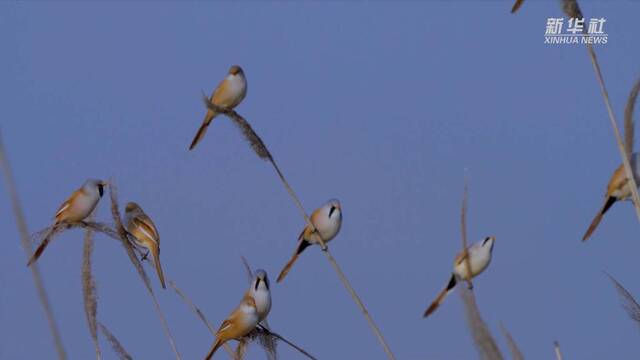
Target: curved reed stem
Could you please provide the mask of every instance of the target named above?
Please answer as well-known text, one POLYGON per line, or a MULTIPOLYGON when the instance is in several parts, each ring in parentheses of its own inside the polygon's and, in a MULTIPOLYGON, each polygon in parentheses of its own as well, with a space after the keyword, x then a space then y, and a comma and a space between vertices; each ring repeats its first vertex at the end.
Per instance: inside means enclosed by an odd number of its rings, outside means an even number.
POLYGON ((92 257, 94 246, 93 233, 95 231, 88 227, 85 231, 83 250, 83 257, 81 271, 83 299, 86 317, 96 354, 98 360, 102 359, 98 338, 97 309, 97 290, 92 271, 92 257))
MULTIPOLYGON (((27 260, 31 257, 33 250, 31 245, 29 232, 26 223, 13 176, 2 138, 2 134, 0 132, 0 165, 4 174, 7 190, 10 196, 13 212, 15 216, 18 229, 21 239, 21 244, 27 256, 27 260)), ((53 312, 53 310, 49 302, 48 298, 38 266, 34 264, 30 268, 34 281, 40 302, 44 310, 49 328, 52 335, 58 359, 63 360, 67 358, 66 354, 53 312)))
MULTIPOLYGON (((245 137, 258 156, 262 159, 267 160, 271 163, 282 183, 293 200, 310 228, 316 230, 298 197, 293 189, 289 184, 273 157, 264 143, 247 121, 234 110, 217 106, 212 104, 205 95, 202 99, 208 108, 224 114, 230 118, 242 131, 245 137)), ((344 286, 347 290, 365 317, 370 327, 381 344, 389 359, 396 360, 378 327, 376 325, 366 307, 357 294, 355 290, 351 285, 333 257, 329 252, 326 243, 319 233, 317 233, 321 248, 330 262, 344 286)))

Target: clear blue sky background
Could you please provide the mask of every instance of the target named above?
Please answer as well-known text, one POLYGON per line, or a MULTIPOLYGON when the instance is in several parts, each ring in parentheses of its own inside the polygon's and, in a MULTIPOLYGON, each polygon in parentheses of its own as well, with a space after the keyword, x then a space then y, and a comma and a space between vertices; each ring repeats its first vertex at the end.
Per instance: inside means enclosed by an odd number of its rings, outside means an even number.
MULTIPOLYGON (((563 16, 556 1, 526 2, 518 15, 509 15, 511 1, 477 2, 431 2, 397 3, 90 3, 7 2, 0 4, 0 98, 0 122, 31 232, 49 225, 57 206, 88 177, 112 178, 118 186, 121 202, 137 200, 156 222, 162 237, 162 259, 166 276, 187 292, 217 326, 237 303, 248 286, 240 255, 275 277, 292 252, 303 221, 270 166, 256 157, 228 119, 218 118, 194 153, 186 150, 204 114, 200 91, 210 92, 234 62, 243 65, 250 91, 238 109, 262 136, 309 211, 335 196, 343 202, 344 224, 331 249, 364 300, 399 359, 467 359, 476 357, 458 295, 450 297, 432 318, 422 320, 421 313, 449 278, 453 256, 460 248, 459 213, 465 167, 470 177, 469 237, 474 240, 490 234, 498 236, 492 264, 474 283, 481 312, 507 353, 498 325, 503 321, 529 359, 553 358, 552 342, 559 339, 566 357, 574 359, 631 358, 640 351, 637 327, 624 312, 604 270, 617 277, 633 293, 640 296, 636 273, 640 245, 637 220, 629 203, 614 206, 588 244, 579 240, 601 203, 606 182, 619 160, 604 105, 584 46, 543 45, 546 18, 563 16)), ((306 251, 283 284, 273 285, 272 327, 322 359, 384 359, 384 353, 318 248, 306 251)), ((136 359, 172 359, 172 354, 147 294, 119 243, 97 236, 95 270, 99 294, 99 316, 136 359)), ((6 191, 2 186, 0 208, 0 359, 54 358, 54 348, 18 238, 6 191)), ((83 311, 80 276, 82 232, 66 232, 49 247, 39 262, 70 359, 91 359, 94 354, 83 311)), ((596 47, 617 115, 621 118, 627 94, 640 73, 637 22, 640 3, 586 1, 582 5, 586 17, 605 17, 609 44, 596 47)), ((205 328, 171 290, 162 291, 150 266, 146 265, 184 359, 202 358, 213 339, 205 328)), ((98 207, 98 219, 109 221, 108 200, 98 207)), ((281 344, 281 359, 298 359, 299 355, 281 344)), ((248 358, 265 357, 256 345, 249 349, 248 358)), ((115 358, 103 338, 104 358, 115 358)))

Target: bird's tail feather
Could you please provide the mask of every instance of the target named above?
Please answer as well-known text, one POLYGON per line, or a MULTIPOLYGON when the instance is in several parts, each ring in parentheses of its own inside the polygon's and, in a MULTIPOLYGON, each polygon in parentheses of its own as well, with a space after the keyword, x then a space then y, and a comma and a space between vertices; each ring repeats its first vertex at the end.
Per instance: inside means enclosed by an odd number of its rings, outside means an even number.
POLYGON ((289 261, 284 267, 277 279, 277 283, 279 283, 284 280, 284 279, 289 272, 299 256, 307 247, 311 245, 312 244, 302 238, 299 242, 295 252, 292 257, 289 261))
POLYGON ((165 281, 160 261, 159 252, 155 250, 154 254, 153 259, 156 270, 161 284, 164 290, 165 289, 166 289, 165 281))
POLYGON ((45 236, 43 240, 37 248, 27 263, 27 268, 31 265, 36 262, 50 242, 52 235, 52 234, 56 228, 57 224, 57 222, 45 236))
POLYGON ((208 353, 205 358, 205 360, 210 360, 213 356, 214 354, 217 350, 222 344, 221 340, 217 338, 216 339, 214 343, 208 353))
POLYGON ((457 281, 455 275, 456 274, 452 274, 451 278, 447 286, 440 292, 436 298, 427 309, 424 313, 422 317, 427 317, 431 314, 441 305, 448 294, 455 286, 457 281))
POLYGON ((209 125, 217 114, 216 112, 210 109, 208 109, 207 114, 206 114, 202 124, 198 130, 189 148, 189 150, 193 150, 195 147, 202 139, 205 135, 209 125))
POLYGON ((597 227, 601 221, 604 215, 617 200, 615 197, 609 196, 603 206, 598 212, 592 221, 589 227, 585 233, 582 239, 584 241, 588 240, 597 227))

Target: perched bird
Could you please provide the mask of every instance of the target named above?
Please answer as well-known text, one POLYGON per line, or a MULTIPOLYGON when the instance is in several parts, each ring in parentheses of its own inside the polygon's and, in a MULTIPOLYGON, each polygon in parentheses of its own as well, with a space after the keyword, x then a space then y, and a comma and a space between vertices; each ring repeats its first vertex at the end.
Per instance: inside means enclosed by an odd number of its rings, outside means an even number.
MULTIPOLYGON (((606 192, 604 204, 592 221, 589 227, 585 233, 582 240, 585 241, 592 235, 605 213, 610 209, 612 205, 618 201, 626 200, 630 199, 632 194, 630 186, 628 186, 628 182, 623 165, 620 165, 614 172, 609 181, 606 192)), ((636 184, 640 184, 640 175, 637 169, 640 169, 640 157, 637 153, 633 153, 630 162, 635 178, 636 184)))
POLYGON ((271 303, 270 284, 265 270, 259 269, 255 272, 255 276, 250 289, 248 291, 249 294, 253 299, 255 303, 258 316, 260 322, 265 320, 271 308, 271 303))
POLYGON ((50 241, 53 230, 60 224, 72 224, 81 222, 91 214, 97 205, 104 192, 104 187, 106 184, 104 181, 95 179, 88 179, 78 190, 74 191, 70 197, 61 205, 55 215, 55 222, 52 229, 37 248, 27 264, 28 267, 33 263, 38 260, 50 241))
MULTIPOLYGON (((338 233, 340 229, 342 221, 342 214, 340 202, 336 199, 332 199, 321 207, 315 210, 310 217, 312 223, 325 244, 332 240, 338 233)), ((320 240, 317 233, 307 224, 298 237, 298 243, 295 251, 292 257, 282 270, 277 279, 278 283, 282 281, 288 273, 300 254, 309 246, 313 244, 320 244, 320 240)))
POLYGON ((136 202, 130 202, 126 205, 125 212, 125 220, 124 220, 126 229, 133 239, 136 245, 146 249, 152 256, 155 267, 162 287, 166 289, 166 287, 160 260, 160 237, 155 225, 151 219, 136 202))
POLYGON ((465 252, 461 251, 456 257, 454 261, 454 270, 448 284, 438 295, 422 316, 427 317, 437 309, 442 303, 448 294, 456 285, 458 277, 464 280, 470 280, 484 271, 488 266, 491 260, 493 247, 496 239, 494 236, 490 236, 481 241, 475 243, 468 247, 468 253, 471 272, 468 271, 465 252))
MULTIPOLYGON (((232 109, 239 105, 246 95, 247 91, 247 82, 243 71, 241 67, 237 65, 233 65, 229 70, 227 75, 219 84, 213 92, 208 101, 212 104, 221 107, 232 109)), ((217 114, 215 110, 208 108, 202 124, 198 130, 188 150, 193 150, 197 144, 204 136, 208 127, 217 114)))
MULTIPOLYGON (((247 335, 254 330, 260 321, 260 317, 258 313, 257 307, 251 291, 247 291, 238 307, 224 320, 216 334, 216 338, 211 348, 205 358, 206 360, 210 360, 219 347, 229 340, 234 339, 238 340, 247 335)), ((255 284, 260 284, 263 280, 256 279, 255 284)))

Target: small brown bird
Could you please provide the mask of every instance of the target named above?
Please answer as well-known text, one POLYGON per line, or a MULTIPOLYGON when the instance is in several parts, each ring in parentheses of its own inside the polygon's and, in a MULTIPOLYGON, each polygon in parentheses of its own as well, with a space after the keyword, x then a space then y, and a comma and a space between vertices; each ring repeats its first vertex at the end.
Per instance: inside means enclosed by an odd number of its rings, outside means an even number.
MULTIPOLYGON (((247 92, 247 82, 243 71, 241 67, 237 65, 233 65, 229 70, 227 75, 220 83, 213 92, 209 100, 211 104, 221 107, 232 109, 239 105, 245 97, 247 92)), ((208 127, 217 114, 215 110, 208 108, 202 124, 198 130, 188 150, 193 150, 198 143, 204 136, 208 127)))
POLYGON ((146 249, 152 256, 155 267, 162 287, 166 289, 166 287, 160 260, 160 237, 155 225, 151 219, 136 202, 130 202, 126 205, 125 212, 125 223, 126 229, 133 239, 136 245, 146 249))
POLYGON ((238 307, 224 320, 216 334, 216 338, 211 348, 205 358, 207 360, 211 359, 218 348, 228 341, 232 339, 238 340, 247 335, 256 328, 260 320, 256 307, 255 299, 254 301, 251 291, 247 291, 238 307))
POLYGON ((494 236, 490 236, 469 246, 467 252, 461 251, 456 257, 454 261, 454 268, 453 273, 446 287, 442 290, 424 313, 422 317, 426 317, 433 313, 442 303, 446 297, 453 289, 456 286, 458 277, 464 280, 469 280, 475 277, 481 273, 487 268, 491 261, 493 248, 496 239, 494 236), (466 258, 465 254, 468 254, 471 271, 468 271, 466 258))
MULTIPOLYGON (((614 172, 609 181, 606 192, 604 204, 594 218, 584 235, 582 240, 584 241, 588 240, 601 221, 603 216, 611 207, 616 202, 630 199, 632 194, 631 189, 628 184, 628 182, 623 165, 620 165, 614 172)), ((636 169, 640 166, 638 153, 633 153, 631 160, 632 169, 634 173, 636 184, 640 184, 640 177, 636 169)))
MULTIPOLYGON (((100 180, 93 179, 89 179, 64 202, 61 205, 55 215, 55 222, 51 231, 60 224, 72 224, 81 222, 91 214, 97 205, 104 192, 104 187, 106 183, 100 180)), ((51 238, 51 232, 48 233, 27 263, 28 266, 37 261, 49 243, 51 238)))
MULTIPOLYGON (((310 217, 312 223, 320 235, 325 244, 332 240, 340 231, 342 219, 342 214, 340 202, 336 199, 332 199, 321 207, 315 210, 310 217)), ((284 279, 301 253, 309 246, 313 244, 319 244, 320 242, 317 235, 308 224, 300 234, 298 238, 298 243, 295 251, 292 257, 283 269, 277 279, 278 284, 284 279)))

